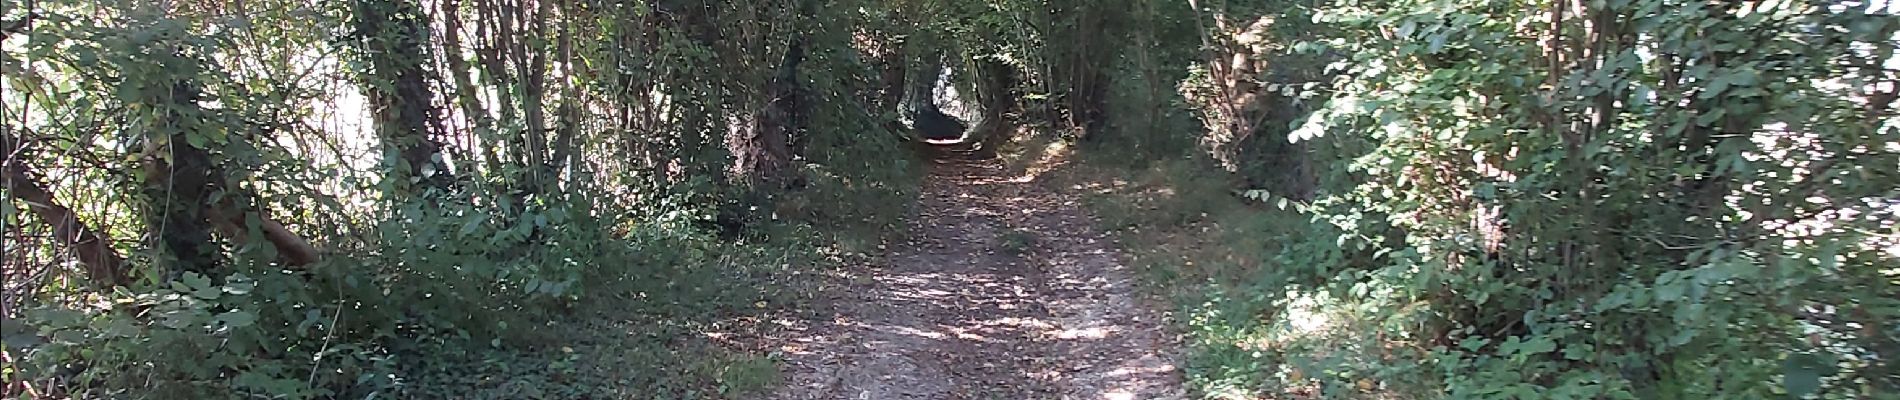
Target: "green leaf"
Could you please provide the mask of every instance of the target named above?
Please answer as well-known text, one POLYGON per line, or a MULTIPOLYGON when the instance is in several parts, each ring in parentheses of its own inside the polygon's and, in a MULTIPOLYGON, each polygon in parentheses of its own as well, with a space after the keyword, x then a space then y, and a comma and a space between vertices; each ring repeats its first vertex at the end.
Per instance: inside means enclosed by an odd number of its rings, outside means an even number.
POLYGON ((234 310, 219 315, 214 319, 231 328, 242 328, 254 324, 256 320, 256 316, 252 313, 240 310, 234 310))
POLYGON ((207 148, 206 146, 208 139, 205 135, 194 132, 188 132, 184 134, 186 141, 191 147, 203 149, 207 148))
POLYGON ((100 331, 105 337, 128 338, 136 337, 141 331, 139 327, 131 320, 127 318, 111 318, 100 331))
POLYGON ((1682 299, 1687 289, 1685 282, 1673 274, 1667 274, 1658 278, 1658 282, 1654 288, 1654 296, 1657 301, 1665 303, 1677 301, 1682 299))
POLYGON ((1474 352, 1484 347, 1490 340, 1476 336, 1470 336, 1460 342, 1459 346, 1467 351, 1471 351, 1474 352))
POLYGON ((241 274, 236 274, 227 279, 226 283, 222 288, 223 292, 234 295, 245 295, 256 289, 256 282, 241 274))
POLYGON ((42 342, 34 327, 24 321, 17 318, 0 319, 0 345, 11 347, 22 347, 36 345, 42 342))
POLYGON ((1797 398, 1814 393, 1819 390, 1823 377, 1830 376, 1838 371, 1835 358, 1832 354, 1822 353, 1800 353, 1791 355, 1783 362, 1784 387, 1790 397, 1797 398))
POLYGON ((223 291, 223 287, 213 286, 210 279, 201 274, 193 272, 189 272, 181 277, 180 281, 174 282, 173 289, 177 291, 187 293, 194 297, 205 300, 215 300, 221 297, 223 291))
POLYGON ((1576 343, 1565 346, 1563 353, 1565 359, 1575 361, 1580 361, 1588 359, 1594 353, 1594 346, 1587 343, 1576 343))
POLYGON ((1538 336, 1525 342, 1523 347, 1519 350, 1525 355, 1535 355, 1550 352, 1556 349, 1556 345, 1554 341, 1547 336, 1538 336))
POLYGON ((477 230, 485 220, 484 218, 471 217, 460 229, 460 235, 469 235, 477 230))
POLYGON ((209 278, 197 272, 187 272, 182 275, 180 280, 186 288, 193 290, 199 290, 211 288, 211 282, 209 278))
POLYGON ((1716 108, 1716 109, 1698 116, 1695 121, 1698 126, 1713 126, 1722 118, 1727 115, 1727 109, 1723 108, 1716 108))

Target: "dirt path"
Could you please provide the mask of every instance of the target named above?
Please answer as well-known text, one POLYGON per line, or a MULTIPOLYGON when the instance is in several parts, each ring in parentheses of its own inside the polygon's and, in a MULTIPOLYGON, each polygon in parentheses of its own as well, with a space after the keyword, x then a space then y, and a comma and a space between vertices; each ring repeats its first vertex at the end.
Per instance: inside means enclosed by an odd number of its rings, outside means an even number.
POLYGON ((784 386, 765 398, 777 400, 830 399, 1177 399, 1183 397, 1166 324, 1137 297, 1129 274, 1106 236, 1094 228, 1076 198, 1009 177, 996 162, 944 161, 934 165, 926 184, 917 217, 910 222, 912 242, 891 248, 879 263, 851 268, 852 283, 832 320, 801 322, 800 337, 785 339, 782 348, 787 356, 784 386))

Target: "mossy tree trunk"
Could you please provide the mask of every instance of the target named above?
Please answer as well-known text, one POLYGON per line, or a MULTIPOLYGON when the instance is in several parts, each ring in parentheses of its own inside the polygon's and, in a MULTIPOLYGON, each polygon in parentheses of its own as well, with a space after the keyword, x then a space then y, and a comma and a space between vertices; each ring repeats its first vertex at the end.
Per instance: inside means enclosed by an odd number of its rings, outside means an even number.
POLYGON ((391 188, 402 193, 412 193, 429 188, 445 188, 451 181, 441 155, 442 145, 433 138, 433 133, 442 130, 438 110, 433 103, 434 94, 429 85, 429 72, 425 67, 428 59, 423 44, 429 35, 424 14, 414 2, 406 0, 358 0, 352 4, 356 30, 354 38, 364 64, 368 69, 362 78, 364 89, 371 101, 375 129, 384 152, 391 188))

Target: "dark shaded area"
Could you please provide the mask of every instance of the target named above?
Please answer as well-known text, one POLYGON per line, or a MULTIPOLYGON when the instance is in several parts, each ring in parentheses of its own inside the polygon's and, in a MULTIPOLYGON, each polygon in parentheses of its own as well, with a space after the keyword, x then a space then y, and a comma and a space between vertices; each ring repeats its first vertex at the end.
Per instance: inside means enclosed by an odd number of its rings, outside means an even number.
POLYGON ((982 108, 980 119, 972 135, 974 140, 979 142, 978 148, 983 155, 995 156, 998 148, 1010 140, 1011 131, 1008 114, 1016 108, 1016 100, 1023 94, 1014 90, 1018 79, 1016 72, 1012 67, 996 59, 984 59, 976 70, 978 75, 976 97, 982 108))
POLYGON ((913 126, 920 136, 928 140, 953 140, 961 138, 968 129, 968 125, 955 117, 945 114, 934 104, 926 103, 925 107, 920 107, 916 113, 913 126))

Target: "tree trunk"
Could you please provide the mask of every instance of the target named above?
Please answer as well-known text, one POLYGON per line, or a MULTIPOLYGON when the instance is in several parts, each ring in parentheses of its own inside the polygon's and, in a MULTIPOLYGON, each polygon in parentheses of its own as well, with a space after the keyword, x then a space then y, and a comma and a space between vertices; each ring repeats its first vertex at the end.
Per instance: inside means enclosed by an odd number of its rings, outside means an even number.
MULTIPOLYGON (((454 83, 455 98, 464 116, 472 126, 472 132, 464 132, 466 149, 487 148, 492 146, 482 146, 477 140, 486 141, 488 136, 493 134, 494 122, 478 96, 480 92, 470 76, 471 66, 468 59, 464 58, 461 34, 461 4, 459 0, 444 0, 441 5, 441 17, 444 23, 444 55, 449 69, 448 73, 454 83)), ((467 174, 475 170, 471 157, 459 157, 457 167, 461 173, 467 174)), ((499 168, 494 157, 491 155, 483 159, 490 170, 499 168)))
POLYGON ((187 115, 203 115, 203 109, 189 114, 182 111, 197 107, 200 92, 188 79, 173 83, 171 92, 157 101, 166 103, 165 124, 159 128, 160 135, 148 138, 145 161, 145 190, 154 207, 149 213, 150 225, 165 250, 176 257, 183 270, 215 274, 223 260, 219 246, 213 239, 213 229, 236 243, 243 244, 251 239, 249 228, 254 220, 264 239, 287 265, 300 266, 317 261, 319 256, 316 248, 249 204, 256 195, 245 190, 228 186, 223 168, 212 162, 209 150, 190 144, 183 132, 202 124, 186 121, 187 115))
POLYGON ((1008 111, 1014 106, 1012 91, 1016 80, 1014 68, 996 59, 985 59, 978 62, 977 73, 977 98, 982 108, 981 119, 976 125, 975 134, 981 136, 980 149, 984 155, 994 156, 999 148, 1010 140, 1011 127, 1006 120, 1008 111))
POLYGON ((740 181, 754 187, 781 187, 793 183, 787 180, 791 158, 790 139, 797 127, 797 69, 804 56, 802 39, 795 39, 781 63, 777 73, 768 84, 766 92, 767 103, 759 111, 739 114, 729 127, 728 148, 734 158, 732 173, 740 181))
POLYGON ((556 182, 565 180, 562 176, 564 171, 570 173, 580 165, 576 161, 576 140, 581 131, 582 114, 581 109, 583 91, 578 89, 584 84, 577 78, 573 39, 575 28, 572 14, 578 11, 570 0, 562 3, 562 18, 557 48, 562 66, 560 83, 563 89, 562 99, 557 112, 558 123, 552 151, 552 155, 547 166, 547 175, 556 182))
POLYGON ((879 88, 875 115, 890 118, 882 122, 890 132, 906 140, 915 140, 912 136, 905 131, 898 115, 909 112, 903 108, 906 90, 908 86, 907 80, 909 71, 905 50, 909 42, 893 39, 881 43, 883 52, 877 59, 879 74, 879 88))
POLYGON ((548 40, 547 20, 551 18, 549 1, 537 1, 535 11, 530 15, 526 7, 519 5, 515 7, 518 21, 533 21, 528 33, 533 40, 517 41, 514 52, 517 75, 523 78, 522 104, 525 132, 522 138, 526 145, 520 148, 525 156, 524 163, 530 173, 526 181, 527 193, 541 193, 553 178, 545 171, 550 164, 548 132, 545 109, 548 51, 540 48, 529 49, 527 45, 548 40))
POLYGON ((908 64, 902 45, 887 43, 885 51, 879 61, 881 65, 880 78, 882 88, 878 104, 880 112, 889 112, 897 109, 904 100, 907 86, 908 64))
POLYGON ((354 5, 358 44, 371 69, 365 89, 370 98, 378 136, 391 166, 388 178, 394 180, 399 191, 410 192, 412 181, 419 182, 421 187, 445 187, 449 181, 445 165, 440 160, 441 145, 431 137, 431 132, 440 131, 440 123, 424 65, 426 58, 422 45, 429 32, 425 27, 424 15, 415 3, 405 0, 359 0, 354 5))
POLYGON ((1064 122, 1068 127, 1081 130, 1082 138, 1092 136, 1106 126, 1106 114, 1108 95, 1106 67, 1111 64, 1114 51, 1106 46, 1115 39, 1108 39, 1118 32, 1111 32, 1105 27, 1115 25, 1106 19, 1117 15, 1102 10, 1115 9, 1118 5, 1071 1, 1063 1, 1051 8, 1054 25, 1051 31, 1055 41, 1069 42, 1057 56, 1056 81, 1063 90, 1063 102, 1069 116, 1064 122))
POLYGON ((928 48, 939 45, 933 41, 917 42, 912 44, 924 48, 918 49, 921 68, 906 73, 910 75, 905 81, 907 87, 904 91, 904 103, 902 111, 907 119, 914 121, 919 119, 918 115, 924 113, 941 113, 934 96, 945 62, 945 52, 939 48, 928 48))
POLYGON ((162 121, 147 138, 144 159, 144 192, 151 208, 147 210, 148 226, 166 254, 175 259, 177 268, 184 271, 211 272, 224 263, 204 213, 212 188, 221 186, 222 174, 215 173, 207 151, 190 143, 183 132, 196 128, 200 121, 186 121, 187 115, 184 111, 196 108, 200 91, 188 81, 180 80, 172 84, 172 90, 152 100, 164 114, 159 117, 162 121))

